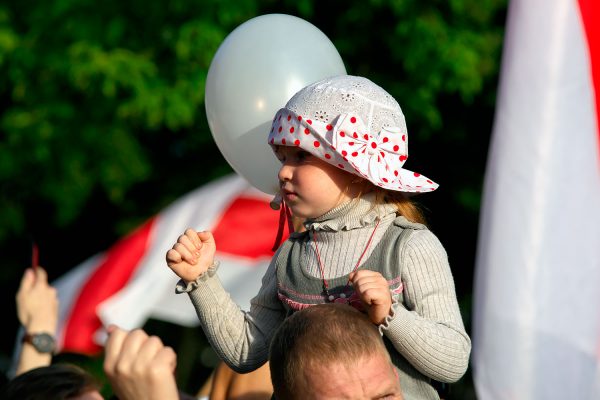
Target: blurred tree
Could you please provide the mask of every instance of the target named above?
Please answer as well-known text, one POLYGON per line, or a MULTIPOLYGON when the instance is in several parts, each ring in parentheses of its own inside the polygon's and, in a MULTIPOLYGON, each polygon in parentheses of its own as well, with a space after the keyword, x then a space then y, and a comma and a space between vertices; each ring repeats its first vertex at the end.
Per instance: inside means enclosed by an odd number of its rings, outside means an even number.
MULTIPOLYGON (((434 211, 430 222, 451 256, 460 296, 468 310, 474 255, 481 184, 492 118, 506 4, 506 0, 329 0, 145 1, 139 0, 91 2, 86 0, 6 0, 0 6, 0 250, 4 256, 1 280, 5 300, 12 296, 26 259, 28 236, 33 235, 40 244, 42 260, 54 278, 114 240, 182 194, 230 170, 213 143, 205 118, 203 102, 205 79, 211 59, 225 36, 241 23, 257 15, 273 12, 293 14, 312 22, 332 39, 345 62, 349 73, 366 76, 388 90, 399 101, 405 112, 411 139, 410 168, 421 171, 440 183, 441 190, 421 201, 434 211), (454 234, 458 222, 463 235, 454 234)), ((10 352, 10 343, 4 345, 4 352, 10 352)))
MULTIPOLYGON (((0 120, 2 135, 0 143, 0 183, 3 189, 0 204, 0 240, 11 234, 21 234, 26 228, 28 207, 40 202, 50 204, 54 225, 64 226, 76 218, 95 189, 100 190, 113 205, 124 204, 127 191, 135 184, 146 180, 161 165, 153 165, 145 145, 161 134, 172 140, 173 134, 195 131, 193 142, 206 143, 211 138, 206 129, 198 129, 204 116, 202 110, 205 77, 213 54, 231 28, 256 14, 254 1, 237 1, 235 7, 219 1, 191 4, 184 1, 157 2, 127 1, 110 1, 97 4, 79 0, 60 0, 51 2, 17 1, 0 9, 0 89, 4 100, 0 120)), ((163 154, 167 160, 171 149, 166 148, 163 154)))

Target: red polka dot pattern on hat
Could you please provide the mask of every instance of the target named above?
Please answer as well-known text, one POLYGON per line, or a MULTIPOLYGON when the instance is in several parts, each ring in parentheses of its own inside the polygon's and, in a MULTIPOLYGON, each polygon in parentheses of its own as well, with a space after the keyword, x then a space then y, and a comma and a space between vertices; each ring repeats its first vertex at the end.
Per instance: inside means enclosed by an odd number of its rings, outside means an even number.
POLYGON ((360 117, 353 115, 347 115, 329 122, 323 121, 312 121, 289 110, 285 110, 276 116, 270 130, 268 142, 274 146, 278 144, 283 145, 300 147, 336 167, 370 180, 373 184, 389 190, 396 190, 414 193, 418 191, 428 192, 437 188, 437 184, 419 173, 404 170, 402 165, 407 159, 406 149, 407 135, 395 127, 389 127, 378 132, 369 132, 360 117), (290 132, 285 135, 281 135, 282 131, 290 132))

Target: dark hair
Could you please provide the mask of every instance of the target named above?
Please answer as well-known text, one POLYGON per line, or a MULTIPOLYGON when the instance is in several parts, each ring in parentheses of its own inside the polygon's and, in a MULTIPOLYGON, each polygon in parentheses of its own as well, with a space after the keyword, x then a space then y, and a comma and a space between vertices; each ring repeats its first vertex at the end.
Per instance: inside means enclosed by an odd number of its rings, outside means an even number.
POLYGON ((299 391, 303 381, 302 371, 334 362, 351 363, 378 353, 389 359, 389 354, 375 325, 370 322, 366 316, 348 305, 328 303, 312 306, 297 312, 285 320, 275 333, 271 343, 269 361, 274 394, 277 399, 292 399, 299 391))
POLYGON ((67 400, 93 390, 99 390, 100 386, 93 377, 79 367, 68 364, 55 364, 53 365, 36 368, 17 376, 7 383, 2 398, 6 400, 67 400))

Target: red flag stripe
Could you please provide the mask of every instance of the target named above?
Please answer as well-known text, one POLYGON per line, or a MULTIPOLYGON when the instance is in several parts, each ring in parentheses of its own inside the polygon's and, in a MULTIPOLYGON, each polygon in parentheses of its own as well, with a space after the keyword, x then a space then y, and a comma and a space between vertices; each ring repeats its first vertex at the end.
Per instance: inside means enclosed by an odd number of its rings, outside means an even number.
POLYGON ((278 225, 279 213, 273 211, 266 200, 241 196, 233 200, 213 229, 213 235, 219 252, 254 259, 269 257, 273 256, 272 246, 274 235, 278 225))
POLYGON ((151 219, 135 231, 118 242, 108 251, 104 260, 95 270, 82 287, 68 318, 64 333, 63 351, 80 352, 90 354, 98 353, 101 349, 93 340, 95 332, 101 327, 101 323, 96 313, 96 307, 102 302, 110 297, 124 287, 134 273, 147 249, 151 232, 154 225, 155 219, 151 219))
POLYGON ((600 115, 600 102, 598 97, 600 93, 600 3, 596 0, 578 0, 580 13, 582 18, 584 28, 587 40, 587 46, 589 50, 589 54, 594 96, 595 100, 596 116, 596 129, 598 141, 599 160, 600 158, 600 131, 599 127, 600 115))

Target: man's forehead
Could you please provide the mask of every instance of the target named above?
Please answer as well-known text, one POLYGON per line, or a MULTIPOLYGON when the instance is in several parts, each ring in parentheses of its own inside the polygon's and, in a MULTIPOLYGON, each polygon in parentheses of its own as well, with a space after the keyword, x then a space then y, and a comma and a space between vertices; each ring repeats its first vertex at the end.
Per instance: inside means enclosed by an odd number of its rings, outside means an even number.
POLYGON ((312 366, 303 370, 303 387, 305 398, 318 399, 377 399, 386 396, 396 399, 401 399, 400 385, 394 369, 387 356, 377 353, 376 354, 346 363, 337 361, 312 366))

